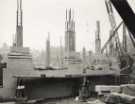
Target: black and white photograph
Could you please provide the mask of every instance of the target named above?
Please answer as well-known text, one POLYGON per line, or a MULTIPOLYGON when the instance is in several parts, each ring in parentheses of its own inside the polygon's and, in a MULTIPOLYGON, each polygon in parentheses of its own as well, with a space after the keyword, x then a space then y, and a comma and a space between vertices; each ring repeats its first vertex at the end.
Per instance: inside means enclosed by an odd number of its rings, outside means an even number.
POLYGON ((0 0, 0 104, 135 104, 135 0, 0 0))

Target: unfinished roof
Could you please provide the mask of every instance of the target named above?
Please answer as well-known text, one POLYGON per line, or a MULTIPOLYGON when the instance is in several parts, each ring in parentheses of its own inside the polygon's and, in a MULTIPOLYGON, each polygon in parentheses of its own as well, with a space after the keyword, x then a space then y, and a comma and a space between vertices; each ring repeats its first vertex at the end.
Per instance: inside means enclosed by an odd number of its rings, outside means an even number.
POLYGON ((67 68, 69 69, 58 70, 60 69, 52 70, 36 70, 32 69, 34 70, 28 74, 25 73, 24 75, 23 73, 14 75, 14 77, 24 77, 28 78, 26 77, 41 78, 39 77, 44 76, 46 78, 65 78, 69 77, 72 78, 83 77, 84 75, 87 76, 99 76, 114 75, 120 75, 118 71, 114 70, 104 69, 100 70, 96 69, 97 70, 91 70, 88 66, 85 70, 86 70, 86 74, 85 72, 84 74, 84 69, 78 66, 79 67, 73 66, 71 67, 67 68))

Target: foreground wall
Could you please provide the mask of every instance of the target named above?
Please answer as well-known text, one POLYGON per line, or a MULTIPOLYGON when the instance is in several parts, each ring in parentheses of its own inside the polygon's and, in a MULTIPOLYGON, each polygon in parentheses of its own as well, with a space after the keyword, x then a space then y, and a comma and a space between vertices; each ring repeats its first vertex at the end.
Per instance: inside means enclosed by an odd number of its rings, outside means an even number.
MULTIPOLYGON (((30 99, 39 98, 61 98, 65 97, 78 96, 79 90, 81 87, 83 82, 83 78, 39 78, 37 79, 25 80, 26 89, 25 92, 26 92, 25 95, 26 96, 30 99)), ((89 85, 89 91, 94 92, 95 90, 95 85, 115 85, 119 83, 115 81, 115 77, 111 76, 90 76, 92 77, 87 77, 87 79, 88 79, 90 83, 89 82, 90 87, 89 85)))
POLYGON ((80 84, 78 79, 60 79, 50 78, 52 79, 48 78, 50 79, 39 79, 26 81, 26 95, 29 99, 40 98, 59 98, 57 97, 61 98, 65 97, 76 96, 78 94, 79 84, 80 84))

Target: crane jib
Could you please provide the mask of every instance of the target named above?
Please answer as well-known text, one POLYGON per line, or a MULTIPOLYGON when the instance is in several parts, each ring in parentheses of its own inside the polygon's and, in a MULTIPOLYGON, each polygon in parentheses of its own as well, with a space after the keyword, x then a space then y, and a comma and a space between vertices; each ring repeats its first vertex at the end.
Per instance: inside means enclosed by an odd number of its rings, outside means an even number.
POLYGON ((135 39, 135 15, 132 9, 127 1, 128 0, 110 0, 119 14, 123 20, 125 24, 132 34, 135 39))

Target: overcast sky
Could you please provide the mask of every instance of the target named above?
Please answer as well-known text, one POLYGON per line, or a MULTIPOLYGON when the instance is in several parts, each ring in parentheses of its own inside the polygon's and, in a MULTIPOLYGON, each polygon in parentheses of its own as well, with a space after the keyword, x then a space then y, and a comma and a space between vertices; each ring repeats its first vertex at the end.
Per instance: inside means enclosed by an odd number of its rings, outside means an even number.
MULTIPOLYGON (((23 14, 24 40, 24 46, 27 46, 33 49, 38 49, 40 50, 45 49, 45 41, 47 37, 47 33, 50 32, 51 44, 53 46, 59 46, 60 37, 62 38, 63 46, 64 44, 65 14, 66 9, 72 8, 74 10, 75 14, 75 20, 74 18, 76 25, 76 47, 78 51, 82 50, 83 45, 85 48, 86 46, 86 50, 94 50, 95 43, 95 39, 96 21, 100 19, 101 25, 101 32, 102 46, 107 39, 109 35, 110 24, 108 18, 105 5, 104 0, 22 0, 23 2, 23 14)), ((13 35, 16 31, 16 10, 17 0, 0 0, 0 47, 5 41, 8 45, 12 46, 13 35)), ((116 17, 117 25, 120 21, 120 18, 117 13, 115 13, 116 17)), ((133 4, 135 4, 134 0, 128 0, 133 4)))

